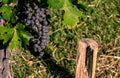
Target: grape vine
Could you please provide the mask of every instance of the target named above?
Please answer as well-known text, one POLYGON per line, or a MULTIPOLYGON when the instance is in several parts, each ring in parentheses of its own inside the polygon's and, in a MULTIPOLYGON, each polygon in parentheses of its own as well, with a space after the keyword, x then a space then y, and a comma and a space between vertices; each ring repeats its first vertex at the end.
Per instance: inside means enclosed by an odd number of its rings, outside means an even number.
POLYGON ((30 50, 36 53, 41 56, 43 56, 45 47, 49 38, 48 34, 49 30, 49 23, 48 18, 49 20, 50 16, 48 9, 49 8, 55 9, 59 9, 64 11, 63 17, 63 26, 68 27, 76 27, 79 22, 80 22, 79 19, 83 14, 76 6, 72 4, 71 0, 47 0, 47 2, 49 7, 45 6, 45 7, 43 7, 39 4, 41 4, 39 1, 41 0, 34 0, 36 1, 28 0, 23 0, 23 5, 20 6, 21 3, 20 0, 4 0, 0 1, 0 43, 4 45, 3 46, 7 47, 11 50, 14 50, 25 47, 30 47, 30 50), (23 9, 24 7, 24 11, 23 9))

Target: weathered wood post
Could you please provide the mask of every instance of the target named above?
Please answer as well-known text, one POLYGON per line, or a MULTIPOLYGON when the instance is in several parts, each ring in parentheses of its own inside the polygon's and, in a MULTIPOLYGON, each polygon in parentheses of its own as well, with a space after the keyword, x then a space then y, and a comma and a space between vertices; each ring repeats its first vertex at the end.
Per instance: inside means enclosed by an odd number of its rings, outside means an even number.
POLYGON ((0 78, 13 78, 13 77, 10 70, 9 61, 8 53, 6 49, 7 48, 5 48, 1 45, 2 43, 0 40, 0 78))
POLYGON ((98 44, 93 40, 86 38, 81 40, 78 42, 78 50, 76 59, 77 61, 75 74, 75 78, 94 78, 95 76, 96 63, 98 48, 98 44))

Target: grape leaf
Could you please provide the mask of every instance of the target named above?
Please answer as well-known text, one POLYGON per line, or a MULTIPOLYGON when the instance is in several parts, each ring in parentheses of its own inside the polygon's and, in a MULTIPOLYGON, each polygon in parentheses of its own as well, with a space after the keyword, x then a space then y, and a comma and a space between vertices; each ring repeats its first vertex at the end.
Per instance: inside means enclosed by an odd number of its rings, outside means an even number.
POLYGON ((12 11, 13 7, 5 5, 0 8, 0 12, 1 12, 4 19, 10 21, 10 17, 12 16, 12 11))
POLYGON ((5 22, 4 27, 10 28, 14 27, 9 23, 6 23, 5 22))
POLYGON ((16 26, 16 28, 22 41, 23 45, 29 45, 29 41, 31 37, 32 37, 30 33, 24 30, 25 26, 25 25, 18 23, 16 26))
POLYGON ((16 29, 14 29, 14 32, 13 37, 9 45, 9 47, 11 50, 15 50, 22 47, 21 45, 22 43, 20 38, 16 29))
POLYGON ((17 21, 18 17, 14 14, 13 13, 11 20, 12 23, 15 23, 17 21))
POLYGON ((20 37, 22 41, 23 45, 29 45, 29 41, 31 37, 32 37, 30 33, 24 30, 25 26, 26 25, 20 24, 18 23, 16 26, 16 28, 18 31, 20 37))
POLYGON ((48 0, 48 2, 46 2, 50 5, 48 6, 51 6, 52 8, 59 9, 63 7, 63 3, 65 3, 61 0, 48 0))
POLYGON ((82 12, 78 10, 76 6, 73 6, 71 2, 68 0, 64 0, 63 10, 65 11, 63 23, 66 25, 71 26, 76 26, 79 21, 79 17, 82 16, 82 12))
POLYGON ((17 3, 19 1, 17 0, 11 0, 11 3, 17 3))
POLYGON ((9 41, 10 41, 13 35, 14 30, 12 29, 14 28, 8 28, 0 26, 0 40, 4 40, 3 43, 5 46, 8 42, 9 41))
POLYGON ((11 3, 15 3, 19 1, 17 0, 3 0, 1 1, 5 4, 11 3))
POLYGON ((30 33, 26 31, 20 31, 19 34, 20 32, 20 36, 22 40, 24 46, 25 45, 29 45, 29 41, 31 38, 32 37, 30 33))
POLYGON ((24 30, 25 27, 26 26, 20 23, 19 23, 17 24, 16 25, 16 29, 20 31, 20 30, 24 30))
POLYGON ((11 22, 14 23, 17 21, 18 17, 16 15, 16 9, 13 9, 12 12, 11 18, 11 22))
POLYGON ((83 14, 82 11, 81 11, 75 6, 74 6, 70 0, 48 0, 48 3, 51 8, 64 10, 65 14, 64 12, 63 19, 63 24, 68 27, 70 26, 74 27, 78 25, 76 24, 80 22, 79 20, 79 16, 80 18, 83 14), (56 2, 61 2, 59 3, 56 2))
POLYGON ((10 0, 2 0, 2 2, 6 4, 10 2, 10 0))
POLYGON ((0 26, 0 40, 4 40, 3 43, 6 44, 7 44, 9 40, 9 47, 11 50, 15 50, 22 47, 23 43, 25 45, 29 45, 29 41, 31 37, 32 37, 30 33, 24 30, 25 26, 23 24, 17 23, 19 24, 16 24, 15 28, 4 27, 0 26))

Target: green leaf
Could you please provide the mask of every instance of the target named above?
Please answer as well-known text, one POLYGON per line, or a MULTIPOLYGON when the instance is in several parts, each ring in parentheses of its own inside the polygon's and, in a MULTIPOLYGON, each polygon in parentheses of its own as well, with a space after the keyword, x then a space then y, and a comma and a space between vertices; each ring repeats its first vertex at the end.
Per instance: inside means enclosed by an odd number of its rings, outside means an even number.
POLYGON ((65 3, 61 0, 48 0, 48 2, 46 3, 48 3, 50 7, 57 9, 62 8, 63 7, 63 3, 65 3))
POLYGON ((6 4, 10 2, 10 0, 2 0, 3 3, 6 4))
POLYGON ((14 23, 16 22, 18 18, 15 13, 16 13, 16 9, 13 9, 11 17, 11 22, 14 23))
POLYGON ((8 42, 9 41, 10 41, 13 35, 14 30, 12 29, 14 28, 10 28, 2 27, 0 25, 0 40, 4 40, 3 43, 5 46, 8 42))
POLYGON ((83 14, 82 15, 82 11, 80 11, 75 5, 74 6, 70 0, 48 0, 48 3, 51 8, 64 10, 63 20, 63 24, 67 27, 73 27, 77 26, 77 23, 81 22, 79 20, 79 16, 80 18, 83 14))
POLYGON ((22 45, 27 46, 25 45, 29 45, 29 41, 31 37, 32 37, 30 33, 24 30, 25 26, 23 24, 19 23, 17 24, 16 25, 14 29, 14 33, 11 41, 9 45, 9 47, 11 50, 15 50, 22 47, 22 45))
POLYGON ((63 19, 64 19, 63 22, 64 25, 69 26, 73 26, 73 27, 77 26, 77 24, 79 21, 79 17, 83 16, 82 15, 82 12, 81 11, 77 9, 77 7, 72 5, 72 3, 68 0, 63 0, 65 1, 64 4, 63 9, 65 12, 63 19))
POLYGON ((5 4, 12 3, 17 3, 19 1, 17 0, 3 0, 1 1, 5 4))
POLYGON ((23 43, 23 45, 29 45, 29 41, 31 38, 32 37, 30 33, 26 31, 21 31, 19 32, 23 43))
POLYGON ((17 3, 19 1, 17 0, 11 0, 11 3, 17 3))
POLYGON ((26 26, 20 23, 19 23, 17 24, 16 25, 16 29, 20 31, 20 30, 24 30, 25 27, 26 26))
POLYGON ((27 46, 25 45, 29 45, 29 41, 31 37, 32 37, 30 33, 24 30, 25 26, 23 24, 17 23, 19 24, 16 24, 15 28, 10 28, 9 26, 5 27, 0 26, 0 40, 4 40, 3 43, 4 45, 8 44, 9 41, 9 47, 11 50, 15 50, 22 47, 22 45, 27 46))
POLYGON ((3 5, 0 9, 0 13, 1 12, 4 19, 10 21, 10 17, 12 16, 12 11, 13 7, 4 5, 4 7, 3 5))
POLYGON ((15 50, 22 47, 21 43, 22 45, 22 43, 18 33, 16 29, 14 29, 14 34, 12 39, 9 45, 9 47, 11 50, 15 50))
POLYGON ((25 25, 18 23, 16 26, 16 28, 18 31, 20 37, 23 43, 23 45, 29 45, 29 41, 31 37, 32 37, 30 33, 24 30, 25 26, 25 25))
POLYGON ((9 23, 5 23, 4 27, 10 28, 14 27, 9 23))
POLYGON ((11 22, 14 23, 17 21, 18 17, 16 15, 12 15, 11 22))

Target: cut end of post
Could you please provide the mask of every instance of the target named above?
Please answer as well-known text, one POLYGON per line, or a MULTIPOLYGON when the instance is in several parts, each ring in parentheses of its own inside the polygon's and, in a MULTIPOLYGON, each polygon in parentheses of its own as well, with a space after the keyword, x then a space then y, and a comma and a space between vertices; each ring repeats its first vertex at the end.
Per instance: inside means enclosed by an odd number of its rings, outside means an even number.
POLYGON ((78 50, 76 59, 77 61, 76 70, 75 74, 75 78, 94 78, 95 76, 96 62, 98 49, 98 45, 96 41, 93 40, 88 38, 83 38, 85 39, 81 39, 78 43, 78 50), (86 49, 89 47, 91 49, 86 49))

